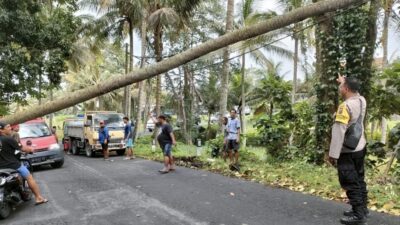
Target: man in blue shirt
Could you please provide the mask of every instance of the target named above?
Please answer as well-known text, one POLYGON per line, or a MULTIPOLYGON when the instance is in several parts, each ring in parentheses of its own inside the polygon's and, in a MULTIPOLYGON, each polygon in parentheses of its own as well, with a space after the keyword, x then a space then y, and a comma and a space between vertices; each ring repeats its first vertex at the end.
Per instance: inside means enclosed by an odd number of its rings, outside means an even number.
POLYGON ((105 123, 103 120, 101 121, 100 122, 99 137, 99 141, 102 147, 104 159, 106 161, 110 161, 112 162, 114 160, 110 160, 109 157, 108 142, 109 144, 110 137, 108 129, 105 125, 105 123))
POLYGON ((123 120, 125 124, 124 133, 124 138, 126 145, 127 152, 127 156, 123 159, 127 160, 131 160, 135 158, 133 154, 134 138, 134 133, 133 129, 128 117, 124 117, 123 120))
POLYGON ((236 116, 236 110, 231 110, 230 114, 231 114, 230 118, 228 120, 227 127, 226 125, 227 138, 226 142, 229 154, 229 157, 232 165, 236 165, 238 162, 239 154, 239 150, 240 144, 239 146, 240 140, 240 122, 236 116))

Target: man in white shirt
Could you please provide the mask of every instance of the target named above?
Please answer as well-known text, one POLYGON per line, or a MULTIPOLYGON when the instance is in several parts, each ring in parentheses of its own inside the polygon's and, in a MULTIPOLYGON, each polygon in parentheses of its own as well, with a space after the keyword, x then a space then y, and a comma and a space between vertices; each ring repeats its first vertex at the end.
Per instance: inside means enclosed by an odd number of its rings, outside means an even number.
POLYGON ((230 115, 231 113, 231 115, 226 126, 227 136, 226 141, 227 147, 229 154, 230 161, 232 165, 236 165, 238 163, 240 143, 240 122, 238 118, 236 116, 236 110, 231 110, 230 115))

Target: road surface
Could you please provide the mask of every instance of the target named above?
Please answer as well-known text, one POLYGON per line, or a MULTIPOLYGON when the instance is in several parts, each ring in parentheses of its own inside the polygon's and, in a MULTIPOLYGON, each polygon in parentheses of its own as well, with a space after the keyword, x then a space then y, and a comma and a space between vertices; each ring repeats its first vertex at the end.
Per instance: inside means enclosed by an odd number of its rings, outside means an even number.
MULTIPOLYGON (((87 158, 83 156, 66 156, 66 161, 64 167, 60 169, 42 169, 34 174, 44 194, 50 201, 46 204, 34 207, 34 202, 28 202, 17 208, 7 220, 0 220, 0 224, 15 225, 67 225, 71 224, 82 225, 91 224, 96 225, 151 224, 174 225, 185 224, 192 225, 196 224, 237 225, 337 225, 343 209, 348 209, 347 205, 287 190, 269 187, 255 183, 226 177, 204 171, 185 168, 178 168, 176 172, 162 175, 157 172, 161 167, 160 163, 139 159, 131 161, 125 161, 120 157, 112 157, 115 162, 105 162, 100 158, 87 158)), ((400 217, 396 217, 373 212, 368 225, 400 225, 400 217)))

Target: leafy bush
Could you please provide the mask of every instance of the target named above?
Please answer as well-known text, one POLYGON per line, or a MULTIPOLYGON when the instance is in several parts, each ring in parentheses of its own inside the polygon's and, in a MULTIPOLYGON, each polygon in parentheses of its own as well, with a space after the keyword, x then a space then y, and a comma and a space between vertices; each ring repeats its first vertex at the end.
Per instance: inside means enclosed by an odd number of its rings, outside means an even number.
POLYGON ((207 146, 212 149, 213 148, 221 148, 223 147, 224 137, 223 135, 219 135, 214 139, 208 140, 207 142, 207 146))
POLYGON ((265 117, 260 119, 256 124, 257 129, 259 130, 262 135, 262 141, 265 146, 268 153, 275 158, 286 159, 287 154, 283 150, 287 144, 289 139, 290 133, 290 129, 287 120, 281 117, 280 114, 276 114, 271 117, 265 117))
POLYGON ((377 169, 376 166, 384 161, 386 157, 385 144, 382 143, 378 141, 372 141, 368 143, 367 147, 368 151, 367 152, 369 156, 374 156, 372 157, 366 157, 366 163, 367 167, 377 169))
POLYGON ((263 136, 257 133, 248 133, 245 135, 246 139, 246 144, 249 146, 262 146, 263 141, 262 137, 263 136))
POLYGON ((313 136, 313 129, 314 125, 313 114, 313 109, 310 103, 306 101, 303 101, 296 104, 293 111, 294 117, 293 123, 291 123, 291 126, 293 134, 293 145, 300 149, 308 149, 312 150, 313 148, 311 147, 313 136))

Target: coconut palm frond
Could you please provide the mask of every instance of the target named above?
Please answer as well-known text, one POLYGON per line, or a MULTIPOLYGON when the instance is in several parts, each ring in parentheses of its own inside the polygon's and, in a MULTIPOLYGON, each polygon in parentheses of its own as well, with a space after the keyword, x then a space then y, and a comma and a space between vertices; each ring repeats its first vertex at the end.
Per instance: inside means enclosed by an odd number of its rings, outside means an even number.
POLYGON ((177 26, 179 22, 179 16, 175 11, 173 8, 163 8, 159 9, 154 12, 149 16, 148 21, 149 26, 154 28, 160 25, 163 26, 177 26))

